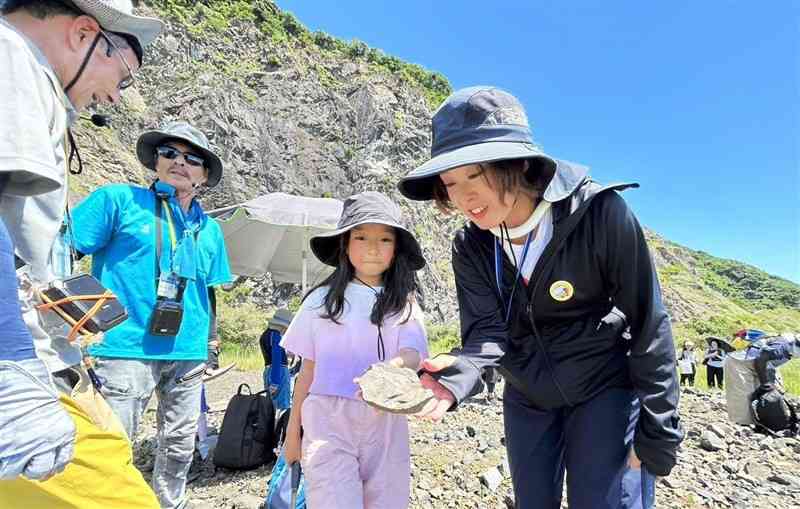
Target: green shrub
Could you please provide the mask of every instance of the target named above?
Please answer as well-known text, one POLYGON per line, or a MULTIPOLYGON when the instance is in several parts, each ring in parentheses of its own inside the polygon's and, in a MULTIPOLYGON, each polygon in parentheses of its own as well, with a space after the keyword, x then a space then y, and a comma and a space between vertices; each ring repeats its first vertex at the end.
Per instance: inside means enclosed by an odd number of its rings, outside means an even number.
POLYGON ((236 345, 246 348, 257 347, 258 340, 265 329, 271 313, 267 312, 248 300, 252 290, 244 285, 240 285, 229 291, 217 290, 218 334, 223 345, 236 345))
POLYGON ((365 43, 357 39, 353 39, 347 47, 347 55, 352 58, 364 58, 369 50, 369 46, 365 43))
POLYGON ((429 325, 426 327, 428 335, 428 340, 430 355, 433 356, 440 353, 445 353, 449 352, 453 349, 461 346, 461 340, 459 326, 456 324, 444 324, 442 325, 429 325))
MULTIPOLYGON (((148 0, 148 4, 155 8, 165 18, 176 21, 185 27, 188 32, 197 37, 202 37, 224 33, 235 23, 252 22, 272 44, 285 45, 295 42, 307 47, 314 46, 327 53, 336 52, 354 59, 364 59, 381 71, 392 74, 421 89, 430 108, 436 108, 452 91, 450 84, 442 74, 427 71, 418 65, 405 62, 376 48, 371 48, 363 42, 355 39, 348 43, 321 31, 312 34, 292 13, 282 11, 270 0, 148 0)), ((334 86, 334 80, 323 73, 320 81, 326 86, 334 86)))

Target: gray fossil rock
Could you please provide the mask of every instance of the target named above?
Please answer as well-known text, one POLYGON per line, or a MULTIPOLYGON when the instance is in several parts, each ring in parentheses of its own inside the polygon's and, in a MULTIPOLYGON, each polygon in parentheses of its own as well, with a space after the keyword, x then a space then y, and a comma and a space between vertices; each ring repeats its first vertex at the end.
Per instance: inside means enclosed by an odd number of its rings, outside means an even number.
POLYGON ((366 373, 359 378, 359 383, 364 401, 374 407, 387 412, 401 414, 412 414, 420 411, 433 396, 433 392, 423 387, 414 371, 408 368, 402 368, 383 363, 376 363, 366 373))

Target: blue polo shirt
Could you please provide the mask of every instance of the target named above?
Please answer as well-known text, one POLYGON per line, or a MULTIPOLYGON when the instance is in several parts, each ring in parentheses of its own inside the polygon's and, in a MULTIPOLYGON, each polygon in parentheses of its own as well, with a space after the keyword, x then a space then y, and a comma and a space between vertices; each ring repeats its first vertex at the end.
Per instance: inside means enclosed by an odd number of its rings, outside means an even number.
MULTIPOLYGON (((128 312, 128 319, 107 332, 102 343, 89 348, 93 356, 158 360, 206 360, 209 326, 209 312, 208 287, 226 283, 232 280, 222 233, 218 224, 203 213, 197 201, 193 201, 188 213, 184 214, 174 196, 174 187, 158 182, 158 190, 167 194, 177 239, 183 238, 185 233, 197 231, 193 264, 194 279, 188 279, 183 298, 184 314, 178 335, 174 337, 154 336, 148 333, 149 323, 156 301, 156 195, 153 190, 131 185, 108 185, 92 193, 73 211, 73 230, 75 247, 81 252, 92 255, 92 274, 117 296, 128 312)), ((172 249, 165 209, 162 205, 162 257, 171 257, 172 249)))

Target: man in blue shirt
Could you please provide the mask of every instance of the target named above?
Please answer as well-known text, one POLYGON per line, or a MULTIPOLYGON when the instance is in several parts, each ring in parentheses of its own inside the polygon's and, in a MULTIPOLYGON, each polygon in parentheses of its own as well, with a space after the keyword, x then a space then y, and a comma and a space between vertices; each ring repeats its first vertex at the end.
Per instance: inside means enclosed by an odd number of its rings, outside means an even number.
POLYGON ((92 274, 115 294, 128 311, 128 319, 106 333, 103 341, 89 350, 97 359, 96 370, 103 384, 103 392, 133 441, 142 415, 153 392, 158 394, 158 441, 152 484, 163 508, 182 508, 186 503, 185 486, 194 448, 194 440, 200 409, 201 383, 206 361, 210 307, 207 288, 232 281, 221 230, 218 224, 206 216, 196 198, 199 187, 217 185, 222 175, 222 161, 210 150, 206 135, 185 122, 175 122, 160 130, 145 132, 137 142, 137 155, 142 164, 156 172, 158 180, 149 188, 127 185, 108 185, 89 195, 73 212, 75 246, 79 252, 92 255, 92 274))

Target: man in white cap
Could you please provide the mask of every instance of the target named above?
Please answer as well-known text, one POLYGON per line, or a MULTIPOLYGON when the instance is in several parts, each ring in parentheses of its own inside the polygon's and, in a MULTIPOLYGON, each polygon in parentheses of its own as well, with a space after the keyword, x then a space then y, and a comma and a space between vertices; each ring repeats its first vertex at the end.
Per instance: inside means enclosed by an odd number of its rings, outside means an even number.
MULTIPOLYGON (((0 275, 17 274, 22 315, 6 313, 4 317, 17 323, 23 319, 29 333, 0 337, 0 507, 158 507, 157 502, 132 464, 130 444, 123 432, 114 429, 112 417, 103 422, 95 411, 67 396, 80 388, 85 400, 97 395, 83 384, 87 373, 80 368, 81 350, 59 335, 37 308, 36 290, 70 274, 71 259, 59 259, 54 253, 69 253, 69 249, 58 250, 67 201, 67 156, 69 128, 79 112, 92 104, 116 103, 142 64, 144 48, 162 31, 163 23, 157 19, 135 16, 131 0, 6 0, 0 3, 0 140, 0 218, 8 232, 0 263, 13 265, 0 267, 0 275)), ((10 303, 6 295, 17 289, 16 279, 1 277, 3 303, 10 303)))

